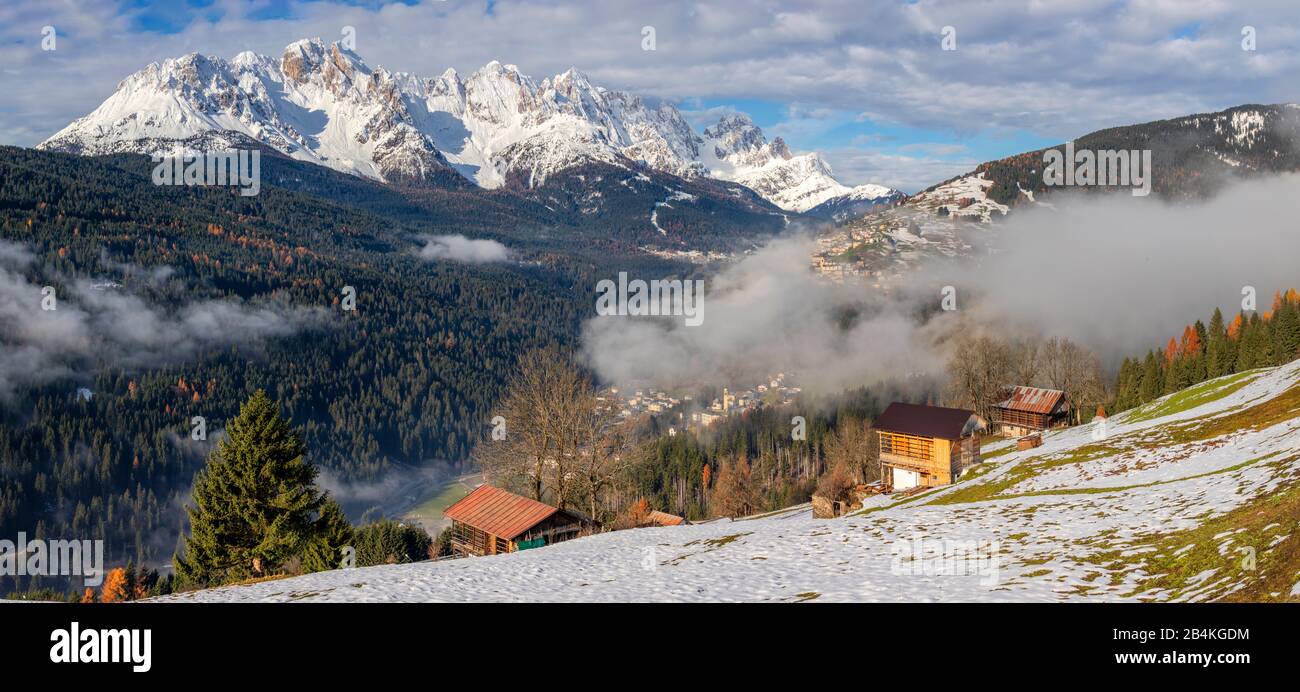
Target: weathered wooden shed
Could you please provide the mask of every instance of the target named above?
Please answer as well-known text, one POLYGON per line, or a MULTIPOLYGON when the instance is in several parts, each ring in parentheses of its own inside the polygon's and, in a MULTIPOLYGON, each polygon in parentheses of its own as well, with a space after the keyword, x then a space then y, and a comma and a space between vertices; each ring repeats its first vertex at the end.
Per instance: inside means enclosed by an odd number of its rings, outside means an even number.
POLYGON ((1065 391, 1022 386, 1016 386, 1011 391, 1007 399, 993 407, 993 422, 997 433, 1005 437, 1021 437, 1066 424, 1068 411, 1068 401, 1065 391))
POLYGON ((452 520, 451 541, 453 552, 460 555, 478 556, 506 553, 553 544, 576 537, 586 530, 596 528, 596 522, 576 511, 564 510, 484 484, 444 511, 444 516, 452 520))

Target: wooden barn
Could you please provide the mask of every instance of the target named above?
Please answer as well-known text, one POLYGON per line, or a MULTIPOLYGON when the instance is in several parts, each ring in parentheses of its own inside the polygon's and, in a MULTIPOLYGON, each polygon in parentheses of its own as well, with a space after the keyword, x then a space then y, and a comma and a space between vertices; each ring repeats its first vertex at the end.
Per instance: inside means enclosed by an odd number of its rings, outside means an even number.
POLYGON ((1068 416, 1068 400, 1064 391, 1059 390, 1020 386, 1015 386, 1008 397, 993 408, 993 423, 996 433, 1005 437, 1022 437, 1066 424, 1068 416))
POLYGON ((980 461, 980 436, 985 423, 970 410, 908 404, 894 402, 872 423, 879 437, 881 478, 890 492, 920 487, 934 487, 952 483, 970 466, 980 461))
POLYGON ((506 553, 553 544, 576 537, 585 530, 596 526, 595 522, 581 513, 561 509, 484 484, 444 511, 444 516, 452 520, 451 544, 454 553, 463 556, 478 556, 506 553))

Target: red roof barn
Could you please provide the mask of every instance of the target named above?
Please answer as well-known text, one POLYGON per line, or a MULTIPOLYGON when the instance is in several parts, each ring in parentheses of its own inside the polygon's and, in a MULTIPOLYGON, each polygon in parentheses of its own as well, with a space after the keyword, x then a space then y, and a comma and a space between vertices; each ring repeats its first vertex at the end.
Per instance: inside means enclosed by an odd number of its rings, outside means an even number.
POLYGON ((570 510, 564 510, 484 484, 445 510, 444 515, 452 520, 452 548, 457 554, 478 556, 510 552, 547 545, 576 537, 585 529, 595 526, 595 522, 581 513, 570 510))

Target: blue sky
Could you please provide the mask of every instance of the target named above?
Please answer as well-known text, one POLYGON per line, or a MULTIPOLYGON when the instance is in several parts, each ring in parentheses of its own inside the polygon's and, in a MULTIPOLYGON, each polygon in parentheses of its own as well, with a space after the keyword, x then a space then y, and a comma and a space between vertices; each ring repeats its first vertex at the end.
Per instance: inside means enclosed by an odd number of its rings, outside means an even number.
POLYGON ((145 0, 51 3, 40 0, 5 0, 0 18, 0 143, 32 146, 101 103, 122 79, 152 62, 197 51, 228 58, 245 49, 276 57, 291 41, 313 37, 337 41, 344 26, 356 28, 357 51, 369 64, 432 76, 451 66, 466 74, 494 59, 514 64, 537 80, 575 66, 599 85, 672 101, 700 128, 724 112, 747 112, 769 137, 782 136, 795 152, 818 150, 845 183, 877 182, 914 191, 967 170, 979 162, 1057 143, 1100 128, 1246 104, 1300 101, 1300 16, 1292 1, 1156 0, 1022 0, 875 2, 856 0, 658 0, 652 3, 630 0, 407 0, 403 2, 315 0, 145 0), (44 26, 57 27, 58 50, 40 50, 44 26), (1241 50, 1245 26, 1257 31, 1257 50, 1241 50), (641 50, 642 30, 655 28, 656 50, 641 50), (956 50, 942 50, 944 27, 952 27, 956 50))

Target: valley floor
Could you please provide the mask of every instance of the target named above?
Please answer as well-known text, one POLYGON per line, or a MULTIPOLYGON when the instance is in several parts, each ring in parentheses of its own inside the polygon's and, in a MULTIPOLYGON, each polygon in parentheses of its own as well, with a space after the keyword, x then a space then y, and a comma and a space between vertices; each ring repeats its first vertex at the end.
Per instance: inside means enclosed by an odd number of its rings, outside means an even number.
POLYGON ((1093 424, 1048 433, 1038 449, 1004 451, 1009 442, 985 446, 987 459, 954 485, 902 499, 882 496, 856 515, 832 520, 814 519, 807 505, 741 520, 611 532, 512 555, 331 571, 293 578, 172 595, 170 601, 839 601, 1300 600, 1300 360, 1288 365, 1220 378, 1111 418, 1103 435, 1093 424))

